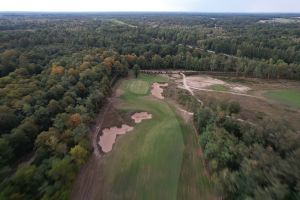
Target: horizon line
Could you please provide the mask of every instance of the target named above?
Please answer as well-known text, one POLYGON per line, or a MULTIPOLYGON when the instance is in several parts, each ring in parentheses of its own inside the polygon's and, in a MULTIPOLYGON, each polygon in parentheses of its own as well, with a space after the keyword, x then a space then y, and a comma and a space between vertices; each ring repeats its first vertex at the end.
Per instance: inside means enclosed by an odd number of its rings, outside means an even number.
POLYGON ((182 13, 201 14, 300 14, 300 11, 296 12, 285 12, 267 11, 262 12, 250 11, 29 11, 31 10, 25 11, 1 11, 0 9, 0 13, 182 13))

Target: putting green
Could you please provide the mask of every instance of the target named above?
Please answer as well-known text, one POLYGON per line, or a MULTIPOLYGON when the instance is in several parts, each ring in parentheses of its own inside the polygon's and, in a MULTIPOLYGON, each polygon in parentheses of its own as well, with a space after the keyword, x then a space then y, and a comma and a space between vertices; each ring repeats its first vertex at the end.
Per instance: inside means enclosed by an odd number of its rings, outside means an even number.
POLYGON ((284 104, 294 107, 300 108, 300 91, 298 90, 273 90, 265 93, 265 96, 269 98, 277 101, 284 104))
POLYGON ((143 95, 147 94, 149 89, 149 85, 148 82, 141 80, 132 80, 132 82, 131 80, 129 84, 128 82, 128 87, 129 91, 135 94, 138 94, 143 95))

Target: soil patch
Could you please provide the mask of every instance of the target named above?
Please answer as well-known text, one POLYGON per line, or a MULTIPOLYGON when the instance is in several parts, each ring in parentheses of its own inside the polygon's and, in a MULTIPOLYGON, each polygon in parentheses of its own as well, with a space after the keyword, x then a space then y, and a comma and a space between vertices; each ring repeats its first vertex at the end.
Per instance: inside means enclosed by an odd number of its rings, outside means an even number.
POLYGON ((152 86, 151 94, 155 97, 159 99, 164 99, 163 94, 162 96, 163 90, 161 87, 167 87, 168 85, 168 83, 161 84, 159 83, 153 83, 152 86))
POLYGON ((136 122, 134 123, 140 123, 144 120, 148 119, 152 119, 152 114, 150 114, 146 112, 139 112, 141 113, 136 113, 130 117, 136 122))
POLYGON ((190 76, 186 77, 186 81, 188 86, 192 88, 205 89, 209 89, 217 86, 217 90, 222 87, 222 91, 224 86, 224 88, 228 88, 228 90, 232 92, 243 93, 247 93, 247 92, 252 89, 247 86, 241 84, 235 83, 229 83, 222 80, 211 77, 209 76, 199 75, 197 76, 190 76))

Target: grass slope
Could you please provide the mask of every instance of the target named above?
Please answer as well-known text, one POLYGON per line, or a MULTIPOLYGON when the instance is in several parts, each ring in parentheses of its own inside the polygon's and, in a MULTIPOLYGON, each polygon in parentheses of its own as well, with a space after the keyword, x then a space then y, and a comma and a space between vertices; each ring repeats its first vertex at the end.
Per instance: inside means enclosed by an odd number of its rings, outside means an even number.
POLYGON ((149 85, 156 81, 165 81, 163 78, 155 76, 148 76, 142 75, 138 80, 130 79, 123 82, 124 95, 121 97, 122 101, 120 109, 129 111, 138 110, 147 111, 153 115, 153 119, 145 121, 135 127, 135 130, 118 140, 112 152, 104 157, 106 164, 104 168, 104 190, 103 199, 165 199, 176 199, 184 146, 181 127, 177 116, 168 104, 163 101, 154 98, 150 96, 141 96, 140 94, 149 90, 149 85), (139 94, 136 94, 136 90, 131 88, 139 88, 139 94), (146 82, 149 84, 141 84, 141 80, 146 82))
POLYGON ((300 108, 300 91, 292 90, 272 90, 274 91, 269 91, 265 93, 265 96, 269 98, 285 104, 290 106, 300 108))

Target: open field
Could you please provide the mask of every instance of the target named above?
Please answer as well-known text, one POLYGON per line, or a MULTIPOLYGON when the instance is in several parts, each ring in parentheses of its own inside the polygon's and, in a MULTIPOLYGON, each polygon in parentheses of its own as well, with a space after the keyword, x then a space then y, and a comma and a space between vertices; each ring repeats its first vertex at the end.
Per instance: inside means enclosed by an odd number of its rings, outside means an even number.
POLYGON ((290 90, 286 89, 287 90, 279 90, 269 91, 265 93, 265 96, 271 99, 273 99, 279 102, 293 107, 300 108, 300 90, 298 91, 294 90, 290 90))
POLYGON ((112 23, 113 24, 121 26, 127 26, 131 28, 137 28, 137 26, 132 25, 120 20, 116 19, 108 19, 110 20, 106 20, 112 23))
POLYGON ((261 24, 270 23, 278 23, 285 24, 296 23, 300 23, 300 22, 299 18, 272 18, 274 19, 265 20, 261 20, 257 23, 263 23, 261 24))
MULTIPOLYGON (((300 124, 298 123, 300 119, 300 85, 298 82, 285 80, 267 80, 254 78, 232 77, 215 77, 204 75, 186 76, 186 86, 194 93, 197 98, 205 103, 209 103, 213 99, 220 101, 238 101, 242 108, 241 114, 242 119, 254 123, 259 122, 263 119, 274 120, 279 120, 295 130, 300 131, 300 124)), ((180 88, 185 88, 182 79, 178 77, 175 81, 180 88)))

